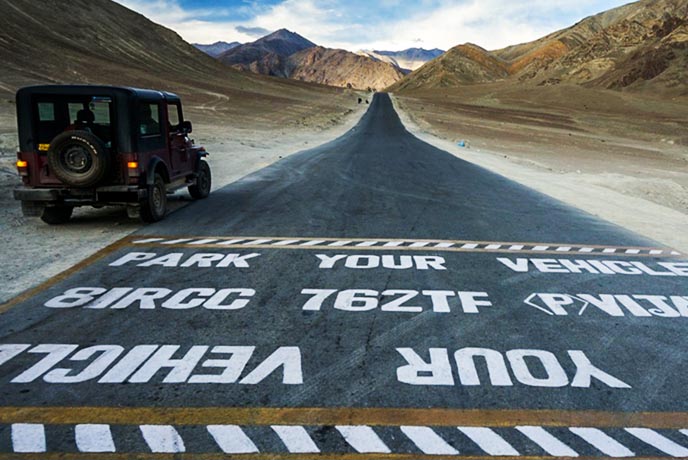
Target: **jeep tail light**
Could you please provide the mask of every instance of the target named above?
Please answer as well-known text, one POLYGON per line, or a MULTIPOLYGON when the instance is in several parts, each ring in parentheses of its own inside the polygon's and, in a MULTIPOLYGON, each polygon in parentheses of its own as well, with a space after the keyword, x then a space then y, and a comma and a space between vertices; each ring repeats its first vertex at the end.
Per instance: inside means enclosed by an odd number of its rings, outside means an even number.
POLYGON ((24 160, 17 160, 16 165, 18 171, 21 176, 28 176, 28 162, 24 160))
POLYGON ((139 167, 139 163, 136 161, 129 161, 127 162, 127 166, 128 176, 133 179, 136 178, 140 177, 139 167))
POLYGON ((134 161, 132 161, 127 163, 128 169, 138 169, 138 162, 134 161))

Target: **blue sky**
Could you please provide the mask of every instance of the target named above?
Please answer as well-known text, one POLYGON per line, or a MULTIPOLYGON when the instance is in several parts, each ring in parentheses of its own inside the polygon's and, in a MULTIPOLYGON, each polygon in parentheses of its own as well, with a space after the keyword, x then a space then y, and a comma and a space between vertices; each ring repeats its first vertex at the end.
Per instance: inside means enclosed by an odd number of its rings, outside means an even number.
POLYGON ((399 50, 414 46, 446 49, 465 42, 471 42, 488 49, 494 49, 535 39, 554 31, 571 25, 587 16, 628 3, 627 0, 425 0, 381 0, 376 2, 363 0, 132 0, 116 0, 120 3, 176 31, 189 42, 210 43, 221 40, 245 42, 252 41, 268 32, 283 28, 295 31, 318 44, 355 51, 363 49, 399 50))

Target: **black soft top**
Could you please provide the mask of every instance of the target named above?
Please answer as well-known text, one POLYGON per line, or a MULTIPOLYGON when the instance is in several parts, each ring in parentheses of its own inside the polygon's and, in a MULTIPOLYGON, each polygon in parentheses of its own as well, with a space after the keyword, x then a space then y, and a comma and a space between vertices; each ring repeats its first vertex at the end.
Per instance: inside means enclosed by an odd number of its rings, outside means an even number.
POLYGON ((176 94, 170 92, 119 86, 97 85, 37 85, 21 88, 17 93, 17 102, 26 97, 30 97, 35 94, 54 95, 74 95, 83 96, 95 94, 102 95, 126 97, 149 100, 164 100, 175 101, 180 99, 176 94))

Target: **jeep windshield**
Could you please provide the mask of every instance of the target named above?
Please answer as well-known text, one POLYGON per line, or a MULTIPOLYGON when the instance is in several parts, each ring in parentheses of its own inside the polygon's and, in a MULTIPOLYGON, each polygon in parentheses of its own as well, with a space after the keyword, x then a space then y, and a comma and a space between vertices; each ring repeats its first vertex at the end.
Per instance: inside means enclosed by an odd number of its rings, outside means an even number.
POLYGON ((51 142, 57 135, 63 132, 73 130, 84 130, 92 133, 102 140, 106 147, 112 148, 113 132, 111 121, 114 117, 111 98, 98 96, 57 96, 53 95, 47 96, 37 95, 34 99, 33 104, 35 117, 34 124, 36 131, 38 150, 44 152, 48 151, 51 142))

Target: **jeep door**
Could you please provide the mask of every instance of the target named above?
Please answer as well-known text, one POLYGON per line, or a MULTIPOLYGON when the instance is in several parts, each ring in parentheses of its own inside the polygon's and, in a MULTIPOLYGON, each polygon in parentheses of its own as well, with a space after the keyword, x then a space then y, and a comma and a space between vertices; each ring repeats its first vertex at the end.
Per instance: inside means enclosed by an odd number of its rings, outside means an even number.
POLYGON ((167 105, 168 134, 170 143, 170 153, 173 176, 189 175, 194 169, 193 159, 191 156, 188 149, 190 142, 187 134, 182 130, 183 114, 180 102, 169 102, 167 105))

